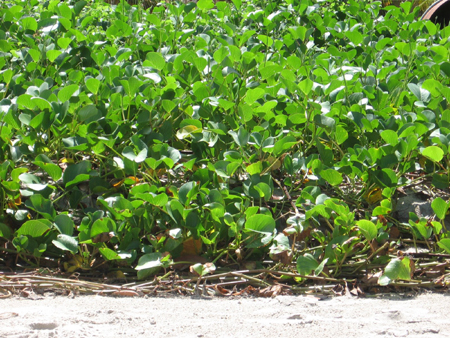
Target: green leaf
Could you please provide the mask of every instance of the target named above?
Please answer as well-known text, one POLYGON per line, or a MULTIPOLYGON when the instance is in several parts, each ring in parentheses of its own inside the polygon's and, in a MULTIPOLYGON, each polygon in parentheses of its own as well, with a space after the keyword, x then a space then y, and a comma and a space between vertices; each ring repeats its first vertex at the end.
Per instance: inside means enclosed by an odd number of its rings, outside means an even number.
MULTIPOLYGON (((0 50, 4 52, 8 52, 12 49, 12 45, 5 40, 0 40, 0 50)), ((3 74, 4 78, 6 77, 3 74)), ((8 80, 7 84, 9 82, 8 80)), ((12 69, 11 72, 12 74, 12 69)))
POLYGON ((386 129, 388 130, 383 130, 380 134, 380 135, 385 142, 390 145, 394 146, 398 144, 399 142, 398 136, 396 132, 392 130, 390 130, 386 129))
POLYGON ((103 257, 107 260, 119 260, 123 258, 115 251, 109 248, 100 248, 99 251, 103 257))
POLYGON ((285 136, 276 142, 273 149, 273 155, 275 156, 279 156, 285 153, 285 151, 291 148, 296 145, 298 141, 295 137, 291 136, 285 136))
POLYGON ((161 53, 154 52, 150 52, 146 54, 146 59, 149 63, 149 66, 158 70, 162 70, 163 69, 165 65, 165 61, 163 55, 162 57, 161 53))
POLYGON ((398 179, 396 175, 395 171, 389 168, 385 168, 381 170, 377 170, 375 173, 374 178, 377 179, 380 186, 392 187, 396 187, 398 182, 398 179))
POLYGON ((136 163, 140 163, 144 161, 147 157, 148 152, 147 148, 143 148, 142 151, 141 149, 137 155, 135 154, 133 148, 130 147, 130 146, 126 146, 128 147, 125 147, 122 153, 123 156, 130 160, 135 162, 136 163))
POLYGON ((260 214, 256 214, 248 218, 245 223, 245 229, 254 232, 266 234, 272 234, 275 229, 275 221, 272 216, 260 214))
POLYGON ((197 7, 201 10, 208 10, 214 8, 214 2, 211 0, 199 0, 197 3, 197 7))
POLYGON ((90 92, 91 91, 95 96, 97 94, 100 87, 101 83, 98 79, 94 78, 88 78, 85 82, 86 86, 90 92))
POLYGON ((237 10, 241 10, 240 9, 242 5, 242 1, 240 0, 232 0, 232 1, 235 6, 237 10))
POLYGON ((56 10, 59 15, 65 18, 70 20, 71 19, 73 14, 72 10, 68 5, 64 3, 60 3, 57 7, 56 10))
POLYGON ((62 170, 58 165, 51 163, 45 163, 41 161, 34 161, 33 163, 39 167, 47 173, 54 181, 58 181, 61 177, 62 175, 62 170))
POLYGON ((255 88, 253 89, 249 89, 246 94, 245 101, 247 103, 250 105, 252 104, 263 97, 265 93, 264 89, 260 88, 255 88))
POLYGON ((163 265, 161 261, 162 255, 161 253, 150 253, 142 256, 139 260, 137 266, 134 268, 139 271, 140 270, 158 268, 163 266, 163 265))
POLYGON ((97 109, 95 105, 90 104, 80 109, 78 113, 78 115, 80 122, 83 122, 87 124, 91 122, 99 120, 102 116, 101 112, 97 109))
POLYGON ((443 220, 446 216, 447 210, 448 212, 449 207, 448 203, 444 201, 441 197, 436 197, 431 204, 432 208, 436 215, 440 220, 443 220))
POLYGON ((6 224, 2 223, 0 223, 0 237, 2 237, 8 240, 10 239, 11 235, 11 230, 6 224))
POLYGON ((62 88, 58 93, 58 99, 63 103, 69 100, 78 89, 79 91, 79 86, 75 84, 71 84, 62 88))
POLYGON ((328 258, 325 258, 314 271, 314 274, 317 276, 321 274, 323 270, 323 269, 328 261, 328 258))
POLYGON ((256 162, 246 167, 246 170, 250 175, 259 174, 262 172, 262 163, 260 162, 256 162))
POLYGON ((112 219, 107 217, 102 217, 104 218, 97 219, 92 225, 90 232, 90 238, 94 238, 99 235, 103 233, 115 232, 116 230, 116 224, 112 219))
POLYGON ((40 179, 34 175, 32 174, 27 173, 23 173, 18 177, 21 182, 28 188, 35 191, 40 191, 44 190, 47 186, 47 184, 41 184, 40 179))
POLYGON ((336 122, 333 118, 320 114, 314 116, 314 121, 318 126, 326 128, 327 130, 331 132, 335 127, 336 122))
POLYGON ((74 8, 74 13, 75 15, 79 15, 83 8, 87 5, 87 1, 83 0, 78 0, 75 4, 73 10, 74 8))
POLYGON ((317 261, 311 254, 308 253, 304 255, 299 257, 298 257, 296 266, 297 270, 298 273, 302 275, 310 275, 312 271, 314 271, 319 267, 319 263, 317 261))
POLYGON ((59 214, 61 215, 56 216, 54 222, 54 224, 56 228, 60 233, 68 236, 72 236, 73 234, 74 228, 75 226, 73 221, 69 216, 64 214, 59 214))
POLYGON ((58 56, 59 56, 63 53, 59 50, 49 50, 46 52, 46 56, 47 58, 50 62, 54 62, 58 56))
POLYGON ((78 163, 70 165, 67 168, 64 172, 63 177, 63 183, 65 183, 66 187, 67 188, 73 185, 75 185, 83 181, 88 180, 90 176, 88 174, 91 168, 91 163, 88 161, 82 161, 78 163))
POLYGON ((218 63, 220 64, 229 54, 229 50, 224 46, 222 46, 222 47, 215 51, 213 55, 214 60, 218 63))
POLYGON ((397 279, 410 280, 410 275, 411 271, 410 264, 410 260, 405 257, 402 259, 396 258, 391 260, 386 267, 383 275, 379 279, 377 283, 384 286, 397 279))
POLYGON ((49 200, 44 198, 41 194, 35 194, 31 196, 28 199, 25 203, 26 206, 31 209, 42 215, 44 217, 49 220, 54 220, 56 216, 56 211, 53 206, 52 202, 49 200))
POLYGON ((233 131, 229 131, 228 133, 232 136, 237 145, 238 145, 241 147, 245 147, 249 141, 250 137, 250 135, 246 129, 242 127, 241 126, 239 130, 237 133, 233 131))
POLYGON ((33 105, 41 110, 49 109, 50 111, 52 108, 52 107, 48 101, 42 98, 38 97, 34 97, 30 99, 33 105))
POLYGON ((349 31, 345 32, 346 37, 356 46, 362 43, 363 41, 364 36, 359 32, 356 30, 351 30, 353 31, 349 31))
POLYGON ((180 187, 179 192, 179 201, 185 206, 189 199, 188 197, 189 193, 197 186, 196 182, 187 182, 180 187))
POLYGON ((265 198, 263 199, 268 200, 270 199, 272 195, 272 191, 269 185, 263 182, 259 182, 258 184, 253 187, 259 192, 261 198, 265 198))
POLYGON ((58 46, 62 49, 66 49, 70 44, 73 40, 69 38, 59 38, 57 41, 58 46))
POLYGON ((51 242, 58 248, 65 251, 69 251, 75 255, 78 251, 78 240, 75 238, 68 235, 63 234, 59 234, 56 239, 51 242))
POLYGON ((205 275, 213 273, 216 269, 215 265, 212 263, 207 263, 203 264, 199 263, 196 263, 190 267, 190 271, 195 273, 200 276, 205 276, 205 275))
POLYGON ((51 229, 51 222, 47 220, 41 219, 43 220, 31 220, 26 222, 17 230, 16 234, 19 235, 24 235, 34 237, 39 237, 43 235, 43 234, 51 229))
POLYGON ((264 44, 269 47, 272 46, 273 42, 273 39, 271 37, 264 35, 259 35, 257 36, 260 41, 264 44))
POLYGON ((442 239, 437 243, 440 248, 444 250, 449 254, 450 254, 450 238, 446 238, 442 239))
POLYGON ((444 153, 442 149, 436 146, 430 146, 422 150, 422 155, 426 157, 435 162, 440 162, 443 158, 444 153))
POLYGON ((259 70, 263 79, 267 79, 281 72, 284 69, 279 65, 271 65, 269 66, 260 68, 259 70))
POLYGON ((335 133, 336 143, 340 145, 348 139, 348 133, 346 129, 342 126, 337 126, 336 129, 335 133))
POLYGON ((343 180, 342 174, 337 171, 333 169, 325 169, 320 172, 320 176, 327 181, 330 185, 335 186, 339 185, 343 180))
POLYGON ((5 122, 11 127, 18 130, 21 129, 21 124, 19 119, 16 113, 13 112, 11 108, 5 116, 4 114, 4 122, 5 122))
POLYGON ((428 102, 430 98, 430 92, 422 88, 415 84, 409 82, 408 87, 416 97, 419 100, 417 101, 428 102))
POLYGON ((360 220, 356 222, 356 223, 362 233, 366 238, 369 242, 370 241, 377 237, 377 229, 376 225, 372 222, 368 220, 360 220))
POLYGON ((441 95, 442 85, 440 82, 434 79, 426 79, 422 84, 422 88, 426 89, 427 90, 435 97, 441 95))
POLYGON ((36 19, 30 16, 31 17, 26 17, 21 20, 21 24, 24 30, 27 30, 36 31, 38 27, 38 23, 37 23, 36 19))
POLYGON ((300 89, 305 95, 309 95, 313 87, 313 81, 308 78, 307 78, 303 80, 298 84, 298 86, 300 89))

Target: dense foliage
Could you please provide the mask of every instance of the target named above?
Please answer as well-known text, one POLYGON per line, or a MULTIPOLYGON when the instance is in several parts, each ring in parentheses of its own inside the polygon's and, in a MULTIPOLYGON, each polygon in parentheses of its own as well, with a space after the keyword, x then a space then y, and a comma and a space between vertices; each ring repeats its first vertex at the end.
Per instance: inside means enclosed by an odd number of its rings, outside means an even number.
MULTIPOLYGON (((423 242, 431 251, 450 250, 450 242, 444 221, 449 205, 445 198, 436 197, 432 204, 436 218, 425 218, 411 213, 409 222, 401 223, 393 217, 398 191, 421 182, 437 193, 448 190, 450 173, 450 99, 449 26, 441 30, 430 22, 418 21, 418 9, 412 10, 410 3, 384 8, 377 1, 322 2, 307 0, 217 2, 200 0, 196 3, 163 2, 147 9, 122 2, 115 7, 99 1, 5 0, 0 3, 0 177, 1 211, 0 238, 4 257, 14 255, 21 264, 42 264, 43 260, 63 258, 62 268, 69 272, 104 267, 136 270, 139 278, 150 276, 176 259, 199 254, 215 263, 273 260, 289 268, 293 261, 300 275, 344 276, 348 265, 352 272, 385 269, 380 285, 415 275, 411 257, 395 255, 394 248, 404 237, 423 242)), ((199 275, 211 271, 211 265, 195 266, 199 275)))

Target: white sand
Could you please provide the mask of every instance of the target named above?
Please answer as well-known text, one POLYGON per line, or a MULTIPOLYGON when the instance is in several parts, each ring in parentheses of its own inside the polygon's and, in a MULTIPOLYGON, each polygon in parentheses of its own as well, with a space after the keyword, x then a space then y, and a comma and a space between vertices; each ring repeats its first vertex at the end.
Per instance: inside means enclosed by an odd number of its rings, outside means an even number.
POLYGON ((449 296, 440 294, 423 294, 416 297, 408 297, 396 296, 377 298, 332 297, 320 300, 314 297, 297 296, 279 296, 275 298, 241 298, 229 299, 225 298, 201 299, 187 297, 151 298, 118 298, 98 296, 78 296, 73 299, 61 296, 53 297, 42 297, 36 300, 16 297, 0 300, 0 337, 10 338, 47 337, 75 338, 90 337, 202 337, 206 338, 229 337, 271 337, 295 338, 380 337, 450 337, 449 296))

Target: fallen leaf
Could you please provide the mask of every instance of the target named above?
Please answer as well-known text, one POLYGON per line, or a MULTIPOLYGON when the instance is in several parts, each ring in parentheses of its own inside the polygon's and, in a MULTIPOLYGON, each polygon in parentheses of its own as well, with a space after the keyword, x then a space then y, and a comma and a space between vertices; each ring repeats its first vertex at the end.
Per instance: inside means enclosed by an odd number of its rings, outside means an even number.
POLYGON ((400 232, 397 226, 391 226, 389 229, 389 236, 391 240, 398 239, 400 234, 400 232))
POLYGON ((333 293, 337 296, 343 296, 345 292, 345 288, 340 284, 336 284, 338 285, 334 285, 336 286, 332 288, 333 293))
POLYGON ((130 290, 118 290, 120 291, 116 291, 110 294, 113 296, 118 297, 137 297, 141 296, 138 292, 130 290))
POLYGON ((293 253, 288 250, 286 250, 281 252, 270 254, 270 256, 274 262, 281 262, 281 263, 286 265, 291 263, 293 258, 292 254, 293 253))
POLYGON ((224 296, 231 296, 233 294, 232 291, 226 289, 220 286, 216 285, 215 284, 213 288, 221 295, 224 296))
POLYGON ((259 291, 259 296, 266 297, 275 297, 282 294, 284 290, 282 289, 286 288, 282 285, 278 284, 276 284, 263 289, 259 291))
POLYGON ((197 240, 192 237, 190 237, 184 241, 182 245, 183 245, 183 249, 181 255, 195 255, 199 254, 202 250, 202 241, 201 239, 197 239, 197 240))
POLYGON ((363 195, 363 197, 366 201, 368 203, 371 205, 375 204, 383 199, 382 193, 382 189, 381 189, 377 187, 367 192, 363 195))
POLYGON ((382 273, 382 271, 380 271, 374 274, 370 273, 365 276, 361 279, 361 283, 368 285, 376 285, 378 282, 379 277, 381 277, 382 273))
POLYGON ((95 236, 92 240, 93 243, 102 243, 109 242, 111 238, 112 238, 116 235, 115 234, 114 232, 103 232, 105 233, 101 233, 95 236))

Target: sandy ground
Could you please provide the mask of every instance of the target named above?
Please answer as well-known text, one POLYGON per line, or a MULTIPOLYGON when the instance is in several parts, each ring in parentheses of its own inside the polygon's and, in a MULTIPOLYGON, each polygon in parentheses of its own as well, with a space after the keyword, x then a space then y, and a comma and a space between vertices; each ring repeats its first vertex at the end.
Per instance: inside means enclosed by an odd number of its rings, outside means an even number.
POLYGON ((0 300, 0 337, 16 338, 41 337, 79 338, 88 337, 202 337, 206 338, 227 337, 312 337, 316 338, 341 337, 450 337, 449 296, 440 294, 423 294, 415 297, 407 297, 398 295, 369 298, 339 297, 281 296, 274 298, 239 298, 231 299, 219 298, 205 299, 185 297, 155 298, 118 298, 99 296, 78 296, 73 299, 61 296, 53 297, 42 297, 34 300, 16 297, 0 300))

